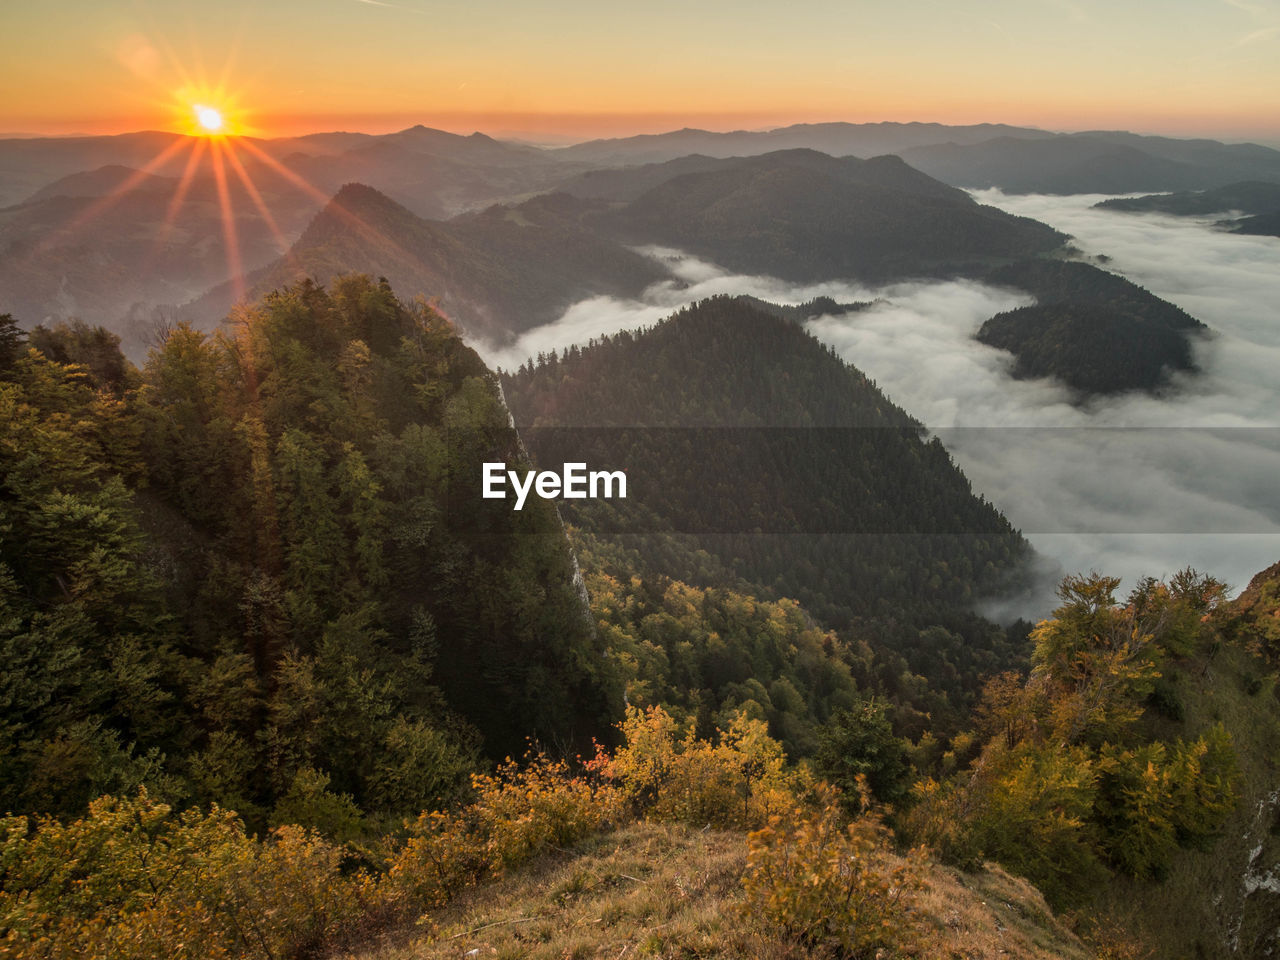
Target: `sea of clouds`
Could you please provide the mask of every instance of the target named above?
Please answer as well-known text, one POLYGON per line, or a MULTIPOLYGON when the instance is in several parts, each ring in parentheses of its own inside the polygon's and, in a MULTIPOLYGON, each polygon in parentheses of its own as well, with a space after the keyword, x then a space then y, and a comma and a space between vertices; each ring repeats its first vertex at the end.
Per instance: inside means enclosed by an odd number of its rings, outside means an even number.
POLYGON ((1027 535, 1040 555, 1040 587, 989 612, 1041 616, 1052 606, 1052 586, 1062 574, 1095 570, 1123 577, 1128 586, 1141 576, 1164 577, 1189 565, 1240 588, 1258 571, 1280 559, 1280 246, 1274 238, 1232 235, 1213 228, 1213 220, 1130 214, 1093 209, 1100 196, 1006 196, 995 190, 976 192, 977 199, 1016 214, 1034 217, 1071 235, 1084 255, 1110 257, 1104 265, 1190 312, 1214 330, 1195 350, 1200 373, 1180 377, 1163 395, 1129 394, 1081 406, 1056 382, 1013 380, 1011 355, 976 342, 972 336, 990 315, 1031 302, 1024 293, 966 281, 925 281, 873 287, 841 281, 799 286, 768 277, 735 275, 672 250, 646 248, 645 252, 670 266, 673 276, 632 301, 598 297, 574 304, 557 323, 536 328, 504 348, 477 346, 490 364, 512 369, 529 357, 625 329, 649 326, 687 303, 718 293, 745 294, 788 305, 826 295, 839 302, 880 301, 867 310, 810 320, 808 330, 877 382, 887 395, 940 437, 977 491, 991 500, 1027 535))

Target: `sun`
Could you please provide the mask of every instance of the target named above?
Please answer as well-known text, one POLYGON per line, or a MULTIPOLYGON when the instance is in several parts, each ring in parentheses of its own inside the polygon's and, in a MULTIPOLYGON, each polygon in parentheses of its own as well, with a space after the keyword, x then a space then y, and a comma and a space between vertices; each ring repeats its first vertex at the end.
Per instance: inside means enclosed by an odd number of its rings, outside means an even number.
POLYGON ((222 112, 216 108, 201 104, 193 104, 192 109, 194 113, 198 130, 207 135, 214 135, 225 132, 225 122, 222 112))

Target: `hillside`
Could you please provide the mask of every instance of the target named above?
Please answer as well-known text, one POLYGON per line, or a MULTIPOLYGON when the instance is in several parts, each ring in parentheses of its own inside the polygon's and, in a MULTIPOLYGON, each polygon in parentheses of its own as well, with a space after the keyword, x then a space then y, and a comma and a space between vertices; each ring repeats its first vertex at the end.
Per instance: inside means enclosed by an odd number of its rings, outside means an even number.
MULTIPOLYGON (((741 876, 746 865, 747 844, 741 834, 679 826, 646 824, 593 838, 485 887, 470 891, 431 916, 430 930, 396 929, 379 936, 380 943, 353 946, 333 955, 355 960, 441 960, 478 951, 477 956, 518 956, 538 960, 565 958, 614 958, 635 953, 657 957, 739 958, 746 960, 817 960, 830 954, 780 933, 760 932, 743 923, 741 876)), ((1053 915, 1034 888, 995 866, 969 874, 934 864, 919 906, 922 933, 919 956, 999 956, 1015 960, 1086 960, 1094 954, 1053 915)))
POLYGON ((475 777, 472 798, 448 810, 426 811, 380 845, 386 869, 341 864, 352 849, 292 826, 266 839, 248 836, 233 813, 191 809, 179 816, 143 792, 132 798, 101 798, 80 820, 29 822, 23 817, 4 817, 9 868, 0 879, 8 952, 19 958, 49 954, 93 960, 140 960, 157 955, 236 956, 249 960, 310 957, 391 958, 468 955, 611 957, 623 955, 802 958, 964 955, 973 950, 1027 958, 1091 956, 1028 884, 988 865, 964 873, 941 867, 921 849, 897 852, 879 809, 850 815, 838 806, 839 793, 786 766, 778 749, 748 717, 712 740, 683 736, 661 710, 631 711, 622 725, 625 743, 613 752, 599 750, 580 775, 540 754, 475 777), (165 882, 179 869, 184 882, 165 882))
POLYGON ((1280 237, 1280 210, 1243 218, 1232 221, 1222 224, 1232 231, 1239 234, 1280 237))
POLYGON ((281 163, 320 192, 331 196, 345 184, 355 182, 369 184, 423 218, 443 219, 500 202, 509 202, 546 190, 584 166, 567 162, 538 149, 497 140, 480 133, 463 136, 418 125, 399 132, 369 137, 351 148, 337 152, 311 153, 305 143, 299 152, 281 156, 281 163))
POLYGON ((870 160, 838 159, 813 151, 794 150, 723 162, 719 167, 675 176, 602 218, 607 227, 625 240, 675 247, 735 271, 764 274, 801 282, 846 278, 874 281, 920 276, 944 276, 1059 247, 1066 238, 1043 224, 977 204, 965 194, 915 171, 897 158, 882 156, 870 160))
POLYGON ((1162 683, 1169 714, 1152 718, 1151 729, 1164 735, 1187 734, 1222 722, 1233 740, 1241 771, 1240 797, 1215 838, 1175 854, 1155 885, 1121 878, 1101 890, 1093 903, 1152 947, 1160 960, 1179 960, 1201 956, 1260 957, 1272 955, 1280 942, 1280 759, 1280 705, 1275 668, 1269 669, 1245 650, 1227 648, 1210 657, 1181 664, 1165 673, 1162 683))
MULTIPOLYGON (((13 956, 140 960, 156 956, 408 958, 490 950, 511 955, 912 956, 1141 956, 1135 937, 1164 957, 1268 955, 1280 925, 1275 817, 1280 747, 1278 564, 1229 603, 1225 585, 1189 570, 1114 597, 1120 580, 1097 574, 1064 578, 1059 608, 1038 625, 1002 630, 967 612, 973 596, 1024 558, 1027 546, 912 420, 796 322, 738 297, 707 300, 656 325, 529 363, 500 382, 437 313, 401 303, 386 284, 349 276, 324 289, 308 282, 271 294, 214 337, 176 326, 139 370, 124 361, 112 335, 80 325, 23 333, 0 317, 0 491, 7 506, 0 556, 0 652, 6 665, 0 797, 10 814, 0 824, 0 938, 13 956), (580 553, 572 556, 556 506, 535 498, 521 512, 479 497, 479 464, 499 458, 519 469, 572 456, 627 471, 634 499, 560 504, 580 553), (744 500, 766 505, 769 514, 734 514, 744 500)), ((1116 280, 1031 264, 1022 278, 1050 298, 1081 289, 1157 313, 1164 308, 1116 280)))
MULTIPOLYGON (((241 316, 234 332, 210 337, 179 325, 138 372, 115 354, 116 379, 20 350, 0 368, 0 448, 5 454, 6 535, 0 545, 0 642, 11 694, 4 702, 0 808, 33 812, 75 812, 101 793, 149 787, 171 802, 225 804, 260 830, 312 804, 310 818, 345 837, 453 798, 482 757, 521 752, 529 735, 565 743, 589 742, 616 713, 561 522, 542 500, 519 513, 478 496, 481 461, 525 461, 492 375, 438 314, 401 304, 385 285, 350 277, 326 291, 307 283, 277 293, 241 316)), ((75 330, 46 336, 88 359, 75 330)), ((88 343, 103 357, 109 337, 88 343)))
POLYGON ((96 169, 75 173, 59 179, 43 187, 27 198, 26 203, 58 197, 104 197, 126 187, 143 192, 155 191, 172 194, 177 183, 176 178, 159 176, 118 164, 111 164, 96 169))
POLYGON ((561 157, 603 165, 660 163, 694 154, 720 158, 753 156, 780 150, 803 149, 816 150, 835 156, 869 157, 898 152, 909 147, 938 143, 976 143, 1000 136, 1019 137, 1045 137, 1045 131, 998 124, 980 124, 965 126, 915 122, 849 123, 827 123, 797 124, 766 131, 713 132, 689 128, 665 133, 588 141, 555 151, 561 157))
MULTIPOLYGON (((966 604, 985 590, 995 590, 1026 554, 1025 543, 992 505, 976 497, 939 443, 924 440, 921 428, 855 369, 846 365, 795 324, 730 298, 717 298, 684 310, 643 333, 620 335, 516 371, 505 379, 503 387, 525 441, 536 458, 549 463, 574 458, 627 471, 631 487, 626 501, 564 505, 570 521, 602 536, 682 534, 772 594, 793 597, 832 624, 891 611, 918 620, 935 608, 966 604)), ((665 574, 690 579, 688 569, 661 569, 665 574)))
MULTIPOLYGON (((584 220, 593 207, 562 194, 536 198, 516 208, 494 207, 447 221, 424 220, 370 187, 349 183, 319 213, 284 257, 250 277, 250 290, 255 297, 308 276, 324 282, 352 271, 387 277, 406 296, 428 296, 469 335, 500 341, 524 329, 553 321, 577 299, 595 295, 636 296, 651 283, 670 275, 655 261, 601 237, 584 220)), ((204 324, 227 313, 232 303, 233 289, 223 284, 183 310, 184 315, 204 324)))
MULTIPOLYGON (((554 193, 441 221, 422 219, 372 188, 351 183, 342 189, 280 260, 248 278, 254 296, 308 275, 322 282, 353 269, 390 279, 398 290, 432 297, 469 334, 499 342, 527 329, 555 320, 574 302, 592 296, 635 297, 656 280, 671 278, 659 262, 632 249, 645 244, 676 246, 728 268, 800 281, 842 278, 873 281, 980 271, 1025 255, 1058 247, 1066 238, 1042 224, 979 205, 962 192, 936 182, 892 158, 838 160, 812 151, 790 151, 741 160, 714 161, 710 168, 687 174, 678 163, 669 172, 677 175, 648 188, 655 176, 648 170, 618 172, 605 192, 615 196, 638 194, 629 203, 554 193)), ((183 315, 208 324, 231 308, 233 289, 225 284, 184 309, 183 315)))
MULTIPOLYGON (((1206 189, 1244 180, 1280 181, 1280 151, 1259 145, 1139 135, 1118 131, 1091 131, 1069 134, 998 124, 955 126, 932 123, 796 124, 772 130, 719 133, 690 129, 632 137, 590 141, 554 151, 560 157, 611 167, 665 163, 697 153, 705 157, 748 157, 779 150, 810 149, 836 156, 872 157, 896 154, 916 168, 947 183, 966 188, 998 187, 1010 193, 1116 193, 1206 189)), ((603 174, 599 183, 612 179, 603 174)))
MULTIPOLYGON (((112 136, 25 138, 0 139, 0 207, 20 203, 41 188, 63 177, 109 165, 143 168, 183 137, 155 130, 112 136)), ((178 174, 182 170, 179 164, 176 169, 153 172, 178 174)))
POLYGON ((1094 204, 1097 208, 1128 212, 1157 212, 1185 216, 1205 216, 1234 211, 1255 215, 1280 211, 1280 182, 1247 181, 1234 183, 1212 189, 1133 197, 1113 197, 1094 204))
MULTIPOLYGON (((134 182, 138 174, 108 167, 89 176, 73 176, 40 193, 40 198, 0 211, 0 283, 4 310, 14 314, 27 326, 74 317, 90 323, 105 324, 124 337, 135 356, 155 326, 157 307, 185 301, 229 276, 228 264, 237 258, 246 270, 269 263, 280 255, 282 244, 271 224, 249 211, 253 204, 241 184, 227 184, 227 194, 235 216, 234 258, 229 250, 218 186, 212 178, 198 178, 179 196, 176 179, 153 177, 140 182, 137 189, 119 193, 120 184, 134 182)), ((293 188, 271 195, 276 212, 275 229, 298 230, 313 211, 313 201, 293 188)))
POLYGON ((1134 390, 1154 390, 1168 383, 1171 371, 1194 371, 1192 337, 1206 333, 1206 328, 1189 314, 1128 280, 1085 263, 1054 260, 1025 261, 990 272, 988 282, 1022 288, 1036 297, 1037 304, 1000 313, 985 322, 976 335, 979 341, 1012 352, 1017 359, 1014 377, 1055 377, 1079 391, 1083 397, 1134 390))
MULTIPOLYGON (((464 137, 418 126, 389 135, 329 134, 271 140, 232 136, 211 149, 204 140, 167 134, 37 140, 0 140, 0 198, 19 205, 0 209, 0 306, 28 325, 72 319, 108 326, 123 337, 129 354, 140 358, 159 318, 173 318, 175 307, 223 284, 217 305, 197 320, 209 326, 221 319, 245 288, 238 280, 279 260, 333 193, 351 181, 371 183, 418 215, 443 219, 502 200, 528 197, 582 169, 533 148, 499 142, 480 134, 464 137)), ((359 268, 369 259, 351 250, 336 274, 359 268)))
POLYGON ((1271 956, 1280 926, 1280 896, 1275 880, 1280 854, 1275 825, 1280 777, 1280 707, 1274 646, 1277 586, 1274 570, 1259 576, 1239 601, 1227 601, 1225 584, 1187 569, 1164 582, 1142 579, 1123 600, 1114 596, 1120 579, 1095 573, 1065 578, 1058 592, 1063 604, 1033 630, 1030 676, 1009 674, 990 680, 974 716, 977 741, 968 743, 968 759, 955 774, 918 783, 903 828, 914 840, 927 842, 953 863, 989 858, 1035 882, 1053 906, 1126 929, 1158 959, 1271 956))

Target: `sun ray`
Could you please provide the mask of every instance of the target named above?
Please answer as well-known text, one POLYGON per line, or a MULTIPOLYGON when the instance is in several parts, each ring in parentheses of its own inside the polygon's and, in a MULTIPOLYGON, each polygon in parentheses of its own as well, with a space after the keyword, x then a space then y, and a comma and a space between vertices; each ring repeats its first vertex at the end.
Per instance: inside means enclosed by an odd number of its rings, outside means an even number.
POLYGON ((237 137, 236 141, 266 165, 312 197, 317 199, 350 223, 357 231, 391 249, 406 260, 412 261, 418 259, 398 243, 378 229, 370 225, 357 215, 339 204, 332 202, 333 198, 318 189, 251 142, 237 137))
POLYGON ((178 211, 194 179, 205 150, 205 141, 197 140, 194 145, 193 150, 173 195, 167 207, 165 216, 162 226, 162 236, 171 228, 176 219, 178 211))
POLYGON ((189 138, 179 137, 141 168, 136 170, 121 184, 89 205, 68 223, 50 231, 42 241, 34 245, 27 258, 32 259, 48 251, 57 240, 73 236, 94 220, 106 212, 182 149, 190 145, 189 138))
POLYGON ((327 203, 330 199, 329 195, 320 190, 299 175, 282 164, 265 151, 247 139, 240 137, 234 137, 234 143, 253 154, 257 159, 304 192, 323 203, 327 203))
POLYGON ((233 149, 228 148, 225 152, 227 161, 249 195, 280 248, 283 255, 292 260, 290 244, 265 202, 260 192, 233 149))
POLYGON ((227 265, 232 287, 234 302, 239 303, 245 298, 245 285, 234 216, 234 211, 227 183, 222 153, 227 146, 219 140, 211 139, 210 144, 212 153, 214 176, 220 205, 227 265))
POLYGON ((151 244, 142 267, 143 276, 149 276, 162 245, 175 224, 182 203, 193 181, 205 148, 204 140, 196 140, 182 174, 167 205, 164 217, 151 244))

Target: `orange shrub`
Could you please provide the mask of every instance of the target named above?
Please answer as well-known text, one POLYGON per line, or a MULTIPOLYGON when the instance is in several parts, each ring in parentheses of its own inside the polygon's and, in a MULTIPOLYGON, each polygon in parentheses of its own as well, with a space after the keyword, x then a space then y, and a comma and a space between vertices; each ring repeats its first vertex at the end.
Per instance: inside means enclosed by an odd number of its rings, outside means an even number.
POLYGON ((491 776, 473 776, 477 799, 455 813, 425 812, 410 827, 412 836, 390 862, 389 879, 395 894, 431 905, 442 904, 459 889, 497 875, 551 847, 568 845, 597 831, 618 818, 621 807, 616 790, 610 786, 597 786, 571 775, 567 764, 538 754, 523 768, 510 759, 491 776))
POLYGON ((620 726, 627 743, 608 761, 600 766, 604 775, 618 784, 622 794, 632 809, 650 819, 743 828, 763 825, 772 814, 794 807, 796 791, 802 786, 802 774, 788 773, 780 744, 768 736, 766 724, 740 713, 727 732, 721 732, 715 743, 697 739, 692 732, 680 737, 676 723, 661 707, 631 708, 620 726))
POLYGON ((855 958, 880 956, 880 951, 909 947, 915 936, 914 893, 924 887, 924 853, 920 848, 902 859, 889 852, 889 832, 873 809, 849 823, 834 795, 830 795, 819 809, 793 816, 787 824, 776 815, 766 827, 750 834, 747 868, 743 880, 746 896, 743 907, 745 919, 777 926, 811 948, 835 948, 840 955, 855 958))
POLYGON ((0 826, 6 832, 0 850, 0 957, 93 960, 129 960, 133 958, 277 958, 294 956, 360 913, 369 885, 368 877, 343 878, 338 871, 343 850, 298 827, 279 827, 265 842, 247 834, 234 813, 214 807, 207 815, 193 809, 173 817, 169 807, 151 800, 144 789, 134 800, 105 797, 91 803, 88 817, 64 825, 53 819, 4 818, 0 826))

